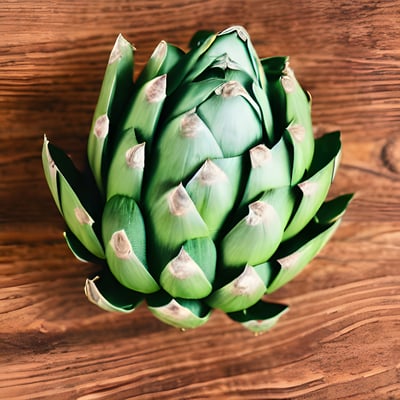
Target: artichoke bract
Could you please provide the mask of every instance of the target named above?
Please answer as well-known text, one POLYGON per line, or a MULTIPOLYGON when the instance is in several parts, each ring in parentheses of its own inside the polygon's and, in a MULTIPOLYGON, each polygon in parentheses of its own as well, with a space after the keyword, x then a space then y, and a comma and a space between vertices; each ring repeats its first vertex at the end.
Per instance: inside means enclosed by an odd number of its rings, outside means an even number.
POLYGON ((199 327, 208 320, 213 309, 223 310, 233 320, 258 333, 269 329, 287 309, 286 305, 269 302, 264 298, 294 278, 322 248, 337 228, 352 195, 347 194, 325 202, 341 153, 340 132, 332 132, 314 140, 311 116, 311 98, 298 83, 286 57, 259 58, 244 27, 234 26, 216 34, 201 31, 193 37, 188 53, 162 40, 134 82, 134 47, 119 35, 111 52, 88 140, 89 174, 77 170, 68 156, 45 138, 42 155, 45 175, 56 204, 68 227, 64 235, 69 248, 79 260, 100 264, 100 271, 86 280, 85 292, 89 300, 105 310, 130 313, 144 300, 152 313, 163 322, 182 329, 199 327))

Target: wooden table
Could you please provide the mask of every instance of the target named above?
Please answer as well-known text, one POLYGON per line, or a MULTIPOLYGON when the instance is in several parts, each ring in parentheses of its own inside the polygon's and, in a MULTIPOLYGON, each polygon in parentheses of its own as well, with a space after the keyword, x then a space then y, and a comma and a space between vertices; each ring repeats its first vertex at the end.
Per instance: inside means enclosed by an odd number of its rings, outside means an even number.
POLYGON ((84 1, 2 0, 0 7, 0 399, 160 399, 358 399, 400 399, 400 4, 399 0, 335 0, 259 0, 143 1, 113 0, 84 1), (316 132, 342 129, 343 161, 330 194, 357 192, 341 226, 330 243, 300 276, 271 297, 290 304, 291 310, 272 331, 257 338, 216 311, 209 323, 195 331, 181 332, 160 323, 143 307, 128 316, 105 313, 87 302, 82 290, 85 278, 96 267, 78 262, 69 252, 62 237, 63 223, 53 203, 43 177, 40 156, 43 134, 68 151, 79 165, 83 165, 88 131, 109 52, 119 31, 135 45, 138 71, 161 38, 184 47, 196 29, 220 30, 235 23, 246 26, 260 56, 290 55, 298 80, 313 94, 313 115, 316 132))

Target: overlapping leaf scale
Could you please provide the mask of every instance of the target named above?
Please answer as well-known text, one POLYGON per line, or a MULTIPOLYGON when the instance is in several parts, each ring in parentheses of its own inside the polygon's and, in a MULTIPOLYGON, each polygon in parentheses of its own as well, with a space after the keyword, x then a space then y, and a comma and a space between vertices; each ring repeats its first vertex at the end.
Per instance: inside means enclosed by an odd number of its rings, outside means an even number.
MULTIPOLYGON (((171 94, 167 100, 152 151, 149 170, 151 176, 144 203, 149 204, 148 219, 153 243, 158 252, 152 264, 161 266, 160 279, 164 289, 176 297, 190 297, 177 277, 197 274, 201 281, 200 266, 208 256, 206 252, 199 253, 199 259, 195 263, 184 250, 184 243, 202 238, 216 237, 237 200, 243 177, 244 151, 262 142, 264 133, 262 123, 263 114, 257 103, 246 88, 252 88, 253 78, 259 86, 260 68, 253 56, 246 37, 236 40, 240 33, 236 29, 205 41, 206 42, 175 66, 183 77, 187 73, 184 82, 171 94), (220 41, 235 41, 235 46, 230 47, 220 41), (172 267, 177 264, 186 272, 178 272, 172 267), (230 54, 221 53, 222 49, 230 48, 230 54), (197 60, 196 67, 190 71, 193 60, 197 60), (181 150, 168 152, 168 148, 181 150)), ((204 285, 203 298, 212 290, 204 285)), ((174 79, 168 79, 168 84, 174 79)))
POLYGON ((246 31, 236 26, 216 34, 203 34, 192 41, 192 49, 187 53, 163 41, 157 46, 136 82, 132 84, 133 64, 133 47, 119 35, 110 57, 89 137, 88 150, 89 163, 101 194, 97 203, 103 209, 100 236, 98 210, 85 209, 87 202, 75 182, 79 173, 71 167, 67 157, 44 141, 43 158, 45 175, 54 198, 69 227, 65 235, 69 247, 79 259, 102 263, 103 269, 86 281, 85 290, 89 300, 108 311, 131 312, 144 298, 152 313, 163 322, 182 329, 198 327, 208 321, 213 307, 223 310, 234 320, 256 333, 268 331, 287 310, 287 306, 266 302, 262 296, 277 289, 296 276, 319 251, 336 229, 352 195, 346 195, 324 203, 340 157, 340 137, 338 131, 314 141, 311 122, 310 96, 299 86, 286 56, 259 60, 246 31))
POLYGON ((129 313, 133 312, 143 300, 143 294, 133 291, 120 284, 107 267, 103 269, 86 280, 84 290, 89 301, 106 311, 112 312, 129 313))
POLYGON ((287 146, 291 149, 292 171, 292 175, 291 180, 292 184, 296 184, 303 178, 304 174, 309 168, 313 158, 314 142, 310 108, 310 99, 304 91, 296 79, 293 70, 289 67, 289 57, 274 57, 261 60, 267 80, 267 93, 274 121, 275 142, 283 136, 287 146))
POLYGON ((112 154, 109 143, 113 139, 109 137, 118 127, 118 122, 121 117, 123 109, 132 93, 133 81, 133 48, 129 42, 124 39, 122 35, 119 35, 111 52, 93 118, 88 141, 88 161, 99 189, 104 193, 104 182, 109 161, 112 154))
POLYGON ((102 229, 103 238, 105 245, 107 262, 110 269, 113 274, 119 282, 128 288, 143 293, 151 293, 156 291, 160 288, 157 283, 149 271, 147 265, 146 242, 146 230, 142 214, 135 200, 130 197, 119 195, 115 195, 108 200, 105 206, 103 214, 102 229))
MULTIPOLYGON (((99 238, 99 210, 96 206, 96 199, 98 195, 94 187, 88 186, 83 176, 74 166, 70 158, 61 150, 51 144, 45 136, 42 151, 42 159, 45 176, 56 204, 66 223, 72 236, 77 238, 82 245, 81 247, 86 250, 87 255, 81 258, 85 260, 92 257, 102 259, 104 258, 104 251, 101 240, 99 238)), ((67 240, 71 249, 73 246, 72 242, 67 240)))
POLYGON ((268 285, 267 292, 271 293, 287 283, 300 273, 303 268, 315 257, 328 241, 340 224, 342 215, 354 195, 346 194, 323 203, 312 220, 299 232, 295 236, 281 244, 271 262, 273 276, 268 285))

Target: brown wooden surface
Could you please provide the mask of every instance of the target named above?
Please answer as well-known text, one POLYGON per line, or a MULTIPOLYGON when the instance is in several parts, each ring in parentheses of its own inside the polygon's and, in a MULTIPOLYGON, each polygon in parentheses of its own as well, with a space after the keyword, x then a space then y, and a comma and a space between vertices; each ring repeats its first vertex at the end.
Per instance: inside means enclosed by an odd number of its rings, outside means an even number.
POLYGON ((0 399, 318 399, 400 399, 400 273, 400 1, 264 0, 138 1, 116 0, 86 1, 1 1, 0 9, 0 399), (298 79, 313 95, 313 121, 318 132, 341 128, 344 148, 342 163, 331 193, 358 192, 340 228, 318 258, 295 280, 272 296, 291 305, 291 310, 274 330, 257 338, 217 312, 203 328, 184 333, 159 323, 142 307, 130 316, 107 314, 87 302, 82 289, 85 277, 96 268, 79 263, 69 252, 62 237, 63 224, 44 181, 40 158, 42 136, 45 132, 53 142, 67 150, 81 166, 91 119, 108 54, 119 31, 135 45, 138 70, 161 38, 185 47, 193 31, 205 28, 219 30, 233 24, 246 25, 260 56, 289 54, 298 79))

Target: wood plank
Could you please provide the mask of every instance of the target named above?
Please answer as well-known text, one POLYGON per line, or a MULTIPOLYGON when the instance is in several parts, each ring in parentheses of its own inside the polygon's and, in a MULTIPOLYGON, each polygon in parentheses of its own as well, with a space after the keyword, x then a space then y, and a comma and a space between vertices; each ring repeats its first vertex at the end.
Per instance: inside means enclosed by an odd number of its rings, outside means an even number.
POLYGON ((356 1, 205 0, 201 1, 115 0, 82 1, 4 0, 0 7, 0 282, 0 398, 15 400, 32 399, 201 399, 394 400, 400 398, 400 228, 400 25, 400 0, 356 1), (339 230, 327 246, 299 277, 270 297, 289 304, 291 309, 270 333, 255 337, 217 311, 206 326, 184 333, 159 323, 143 306, 129 316, 104 313, 86 301, 82 290, 85 279, 97 266, 79 263, 69 252, 62 237, 63 224, 44 181, 40 156, 43 134, 67 151, 81 168, 84 164, 87 137, 108 54, 119 32, 136 45, 136 75, 161 38, 186 48, 190 35, 198 29, 221 29, 237 23, 247 27, 259 56, 289 55, 298 80, 312 93, 315 134, 341 129, 344 155, 330 195, 356 191, 356 195, 339 230))

